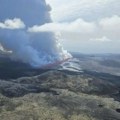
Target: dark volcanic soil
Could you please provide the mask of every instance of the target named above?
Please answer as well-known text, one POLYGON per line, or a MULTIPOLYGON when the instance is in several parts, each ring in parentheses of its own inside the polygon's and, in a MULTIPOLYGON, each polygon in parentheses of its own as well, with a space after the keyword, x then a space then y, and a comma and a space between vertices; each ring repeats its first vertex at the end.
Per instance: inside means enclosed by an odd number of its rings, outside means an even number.
POLYGON ((118 76, 108 74, 104 73, 100 73, 86 70, 78 74, 74 74, 70 71, 54 70, 42 70, 36 69, 36 70, 20 65, 20 67, 15 67, 11 70, 7 66, 9 65, 6 61, 6 68, 1 65, 0 84, 0 120, 57 120, 120 120, 120 77, 118 76), (7 67, 8 72, 5 72, 7 67))
POLYGON ((9 120, 45 120, 50 120, 48 119, 57 120, 120 120, 120 105, 119 100, 120 83, 118 78, 112 81, 111 78, 103 76, 103 79, 101 78, 102 76, 89 74, 88 72, 86 73, 82 73, 78 75, 72 75, 64 72, 60 72, 55 70, 53 71, 54 70, 43 73, 43 74, 31 77, 24 77, 16 79, 2 80, 0 80, 0 119, 3 120, 7 120, 9 117, 9 120))

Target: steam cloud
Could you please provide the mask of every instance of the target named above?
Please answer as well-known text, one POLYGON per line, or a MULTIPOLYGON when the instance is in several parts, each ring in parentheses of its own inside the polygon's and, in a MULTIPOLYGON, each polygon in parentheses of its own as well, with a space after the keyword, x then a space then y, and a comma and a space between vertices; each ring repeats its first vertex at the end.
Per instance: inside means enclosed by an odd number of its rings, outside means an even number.
POLYGON ((28 28, 32 27, 36 25, 43 25, 46 23, 51 23, 52 21, 49 14, 50 9, 51 9, 49 5, 46 4, 45 0, 18 0, 20 1, 14 0, 0 0, 0 38, 1 50, 5 52, 7 52, 6 51, 10 53, 9 57, 14 60, 23 61, 21 62, 28 63, 35 67, 41 67, 48 64, 55 63, 53 62, 64 60, 72 56, 69 53, 63 49, 59 42, 57 37, 56 37, 55 33, 51 32, 36 32, 38 33, 28 31, 28 28))

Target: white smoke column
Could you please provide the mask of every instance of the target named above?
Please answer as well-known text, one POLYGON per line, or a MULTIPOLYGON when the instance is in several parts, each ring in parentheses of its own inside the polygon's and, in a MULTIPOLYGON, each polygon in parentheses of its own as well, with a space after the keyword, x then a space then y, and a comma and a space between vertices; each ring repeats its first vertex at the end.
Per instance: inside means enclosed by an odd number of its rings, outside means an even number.
POLYGON ((49 5, 46 4, 45 0, 18 0, 20 1, 14 0, 0 0, 0 43, 3 47, 9 51, 12 51, 10 57, 11 59, 21 61, 25 63, 29 63, 31 65, 35 67, 40 67, 45 65, 54 63, 57 61, 62 61, 72 56, 64 50, 58 41, 54 33, 50 32, 44 32, 34 33, 28 32, 28 28, 29 28, 35 25, 43 25, 43 24, 52 22, 52 21, 49 14, 50 9, 51 9, 49 5))

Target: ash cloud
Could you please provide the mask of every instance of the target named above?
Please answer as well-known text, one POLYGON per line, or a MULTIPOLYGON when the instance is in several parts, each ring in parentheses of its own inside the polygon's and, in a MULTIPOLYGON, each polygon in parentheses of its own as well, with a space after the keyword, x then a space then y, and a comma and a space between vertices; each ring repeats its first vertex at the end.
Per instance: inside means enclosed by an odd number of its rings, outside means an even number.
POLYGON ((5 51, 3 50, 11 51, 11 53, 9 56, 12 60, 23 61, 21 62, 28 63, 35 67, 41 67, 45 65, 55 63, 53 62, 64 60, 72 56, 67 52, 67 51, 63 49, 59 42, 59 40, 53 32, 45 32, 33 33, 28 31, 28 27, 29 28, 35 25, 43 25, 46 23, 51 23, 52 21, 50 17, 49 11, 51 10, 50 6, 46 4, 45 0, 22 0, 18 1, 14 0, 7 1, 9 0, 0 0, 0 43, 4 49, 1 50, 5 51))

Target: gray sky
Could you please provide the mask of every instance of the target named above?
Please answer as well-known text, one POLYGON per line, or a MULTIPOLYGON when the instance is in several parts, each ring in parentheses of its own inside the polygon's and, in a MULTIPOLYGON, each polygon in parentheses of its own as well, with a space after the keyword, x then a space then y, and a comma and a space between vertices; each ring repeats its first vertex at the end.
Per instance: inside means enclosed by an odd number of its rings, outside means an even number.
POLYGON ((37 30, 41 31, 50 30, 56 31, 61 33, 61 41, 64 47, 69 50, 72 51, 78 51, 84 53, 120 53, 120 32, 119 34, 120 28, 120 0, 47 0, 47 4, 48 2, 52 7, 51 15, 54 22, 55 23, 45 25, 45 26, 40 27, 37 30))

